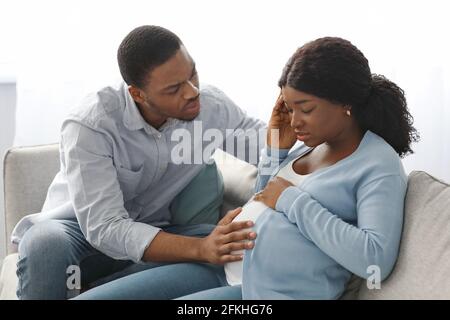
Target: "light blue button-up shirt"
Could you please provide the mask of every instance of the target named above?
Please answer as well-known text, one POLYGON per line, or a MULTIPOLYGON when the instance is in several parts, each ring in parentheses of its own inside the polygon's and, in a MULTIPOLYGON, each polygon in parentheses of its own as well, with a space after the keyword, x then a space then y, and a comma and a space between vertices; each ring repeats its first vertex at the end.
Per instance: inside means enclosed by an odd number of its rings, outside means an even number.
MULTIPOLYGON (((12 234, 12 241, 18 244, 24 233, 34 224, 47 219, 77 218, 83 233, 91 245, 108 256, 117 259, 140 261, 145 250, 162 227, 170 223, 169 205, 177 194, 197 175, 205 164, 194 164, 180 163, 171 156, 174 150, 180 147, 175 130, 191 134, 192 160, 207 148, 212 151, 211 142, 200 137, 202 132, 212 129, 221 133, 221 141, 214 141, 216 145, 235 155, 237 147, 227 150, 226 141, 234 140, 239 141, 239 135, 231 134, 234 128, 264 130, 266 126, 263 122, 249 117, 222 92, 211 86, 202 86, 200 93, 201 111, 194 121, 169 119, 158 130, 148 124, 141 115, 125 84, 114 87, 107 87, 87 97, 64 122, 62 126, 60 146, 60 159, 61 169, 50 186, 42 212, 25 217, 17 225, 12 234)), ((259 151, 264 142, 252 135, 240 134, 246 141, 247 157, 250 148, 259 151)))

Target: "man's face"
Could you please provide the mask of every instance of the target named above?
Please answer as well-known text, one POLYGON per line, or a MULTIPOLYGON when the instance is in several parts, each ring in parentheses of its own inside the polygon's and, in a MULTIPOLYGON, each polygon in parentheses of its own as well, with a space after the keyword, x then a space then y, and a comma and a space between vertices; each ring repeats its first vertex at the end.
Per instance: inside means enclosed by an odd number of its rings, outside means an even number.
POLYGON ((150 124, 156 127, 164 123, 167 118, 174 118, 184 120, 193 120, 200 113, 199 92, 199 80, 194 62, 183 45, 168 61, 154 69, 149 73, 146 86, 140 89, 130 86, 129 90, 134 99, 138 104, 140 110, 146 120, 152 120, 150 124))

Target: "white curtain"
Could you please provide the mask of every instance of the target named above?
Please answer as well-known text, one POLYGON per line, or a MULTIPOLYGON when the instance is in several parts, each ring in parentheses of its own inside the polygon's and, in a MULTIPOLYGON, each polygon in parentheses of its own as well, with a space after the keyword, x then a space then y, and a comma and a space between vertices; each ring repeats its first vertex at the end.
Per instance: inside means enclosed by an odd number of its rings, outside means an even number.
POLYGON ((407 170, 424 170, 450 182, 450 152, 448 142, 450 136, 449 85, 449 39, 450 22, 444 1, 310 1, 292 0, 252 1, 248 0, 206 1, 138 1, 134 0, 122 1, 1 1, 0 14, 1 39, 0 61, 15 66, 18 88, 17 126, 15 136, 15 145, 29 145, 56 142, 59 138, 59 126, 66 113, 88 92, 120 80, 116 59, 116 50, 121 40, 132 28, 144 24, 156 24, 169 28, 180 36, 197 63, 201 81, 217 85, 250 114, 267 120, 278 91, 276 84, 285 62, 295 49, 310 40, 324 36, 339 36, 350 40, 366 54, 373 72, 385 75, 405 90, 415 125, 422 135, 421 142, 413 146, 416 153, 403 161, 407 170))

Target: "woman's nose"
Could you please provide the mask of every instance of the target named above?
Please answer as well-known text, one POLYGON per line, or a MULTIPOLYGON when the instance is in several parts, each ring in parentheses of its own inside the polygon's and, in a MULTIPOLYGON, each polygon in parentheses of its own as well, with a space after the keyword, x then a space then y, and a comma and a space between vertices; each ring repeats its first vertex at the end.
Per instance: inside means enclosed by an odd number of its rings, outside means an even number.
POLYGON ((303 127, 304 123, 303 119, 296 113, 295 112, 291 114, 291 120, 290 124, 292 128, 299 128, 303 127))

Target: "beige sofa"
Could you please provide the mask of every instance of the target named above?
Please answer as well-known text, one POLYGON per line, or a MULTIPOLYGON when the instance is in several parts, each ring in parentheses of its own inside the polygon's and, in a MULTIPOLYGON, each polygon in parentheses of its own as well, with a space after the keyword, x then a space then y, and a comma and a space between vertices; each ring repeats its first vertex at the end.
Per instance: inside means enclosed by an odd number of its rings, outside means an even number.
MULTIPOLYGON (((405 206, 405 220, 399 257, 394 270, 386 281, 381 283, 381 289, 369 289, 367 281, 353 276, 342 299, 450 299, 450 277, 447 277, 447 270, 450 270, 450 185, 436 179, 424 172, 414 171, 409 176, 408 189, 405 206)), ((15 292, 17 283, 16 270, 17 253, 15 247, 11 245, 9 239, 12 230, 23 215, 40 211, 49 185, 59 168, 59 156, 57 144, 17 148, 10 149, 5 156, 4 161, 5 207, 7 247, 7 256, 4 261, 0 278, 0 299, 17 299, 15 292)), ((256 176, 256 168, 220 151, 214 156, 224 178, 225 190, 224 202, 222 212, 241 205, 250 198, 256 176)))

